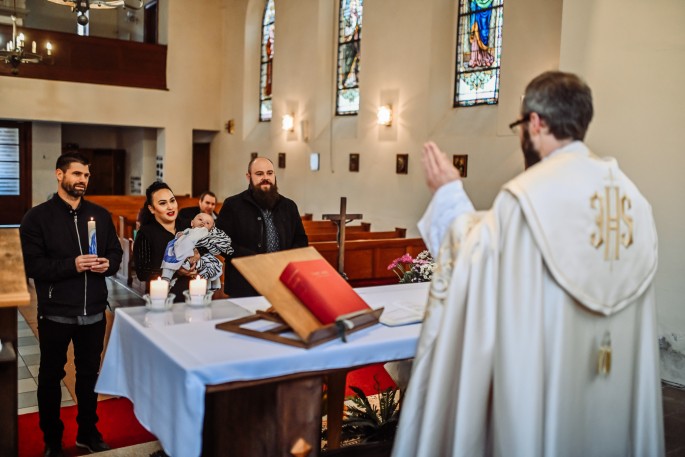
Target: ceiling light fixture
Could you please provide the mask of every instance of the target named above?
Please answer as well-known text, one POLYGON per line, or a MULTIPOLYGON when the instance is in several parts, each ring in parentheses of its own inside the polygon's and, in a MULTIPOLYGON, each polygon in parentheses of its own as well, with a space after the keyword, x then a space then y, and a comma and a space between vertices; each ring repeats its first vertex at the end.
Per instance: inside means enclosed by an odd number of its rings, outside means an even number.
POLYGON ((87 25, 89 21, 87 13, 90 9, 111 9, 119 7, 137 10, 143 7, 144 0, 134 0, 138 3, 135 5, 128 4, 123 0, 47 0, 57 4, 71 7, 72 12, 77 12, 77 21, 79 25, 83 26, 87 25))
MULTIPOLYGON (((0 61, 12 66, 11 74, 16 75, 19 73, 19 65, 22 63, 40 63, 44 59, 42 55, 37 52, 37 45, 35 41, 32 42, 30 51, 25 48, 26 38, 23 33, 17 33, 17 18, 15 14, 11 15, 12 25, 12 39, 6 43, 5 49, 0 49, 0 61)), ((51 56, 52 52, 52 46, 50 42, 46 43, 47 56, 51 56)), ((15 1, 15 12, 16 10, 16 0, 15 1)))

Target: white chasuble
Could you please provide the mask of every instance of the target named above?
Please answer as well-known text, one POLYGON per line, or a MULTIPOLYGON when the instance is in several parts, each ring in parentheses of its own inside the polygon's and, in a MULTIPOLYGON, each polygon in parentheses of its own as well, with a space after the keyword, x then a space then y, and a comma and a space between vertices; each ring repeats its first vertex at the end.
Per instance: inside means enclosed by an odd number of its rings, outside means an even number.
POLYGON ((440 247, 426 313, 392 455, 396 456, 602 456, 659 456, 664 454, 663 427, 653 280, 657 262, 657 237, 650 206, 629 179, 624 176, 613 159, 605 160, 594 157, 581 142, 572 143, 506 184, 490 212, 459 215, 446 232, 440 247))

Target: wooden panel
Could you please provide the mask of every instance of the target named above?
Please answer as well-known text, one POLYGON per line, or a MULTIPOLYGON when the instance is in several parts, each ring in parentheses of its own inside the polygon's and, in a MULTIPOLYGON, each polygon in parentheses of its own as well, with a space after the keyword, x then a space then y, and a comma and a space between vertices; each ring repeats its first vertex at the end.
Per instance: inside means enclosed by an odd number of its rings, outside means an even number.
MULTIPOLYGON (((426 249, 425 244, 421 238, 396 238, 381 240, 357 240, 345 242, 345 261, 344 270, 350 280, 372 280, 396 277, 392 271, 387 270, 387 266, 396 258, 408 253, 414 257, 419 253, 426 249)), ((337 256, 338 248, 336 242, 329 241, 309 243, 332 265, 337 268, 337 256)))
POLYGON ((27 286, 21 246, 19 236, 19 230, 15 228, 0 229, 0 268, 1 273, 0 278, 0 307, 12 307, 29 305, 30 297, 27 286))
POLYGON ((206 407, 204 423, 202 456, 206 457, 213 456, 291 456, 290 450, 298 439, 302 438, 312 446, 310 457, 318 456, 320 450, 322 381, 321 376, 313 376, 302 379, 275 382, 232 390, 207 393, 205 403, 206 407))
MULTIPOLYGON (((83 37, 74 34, 21 27, 21 31, 26 35, 26 43, 37 42, 38 51, 45 56, 45 47, 47 40, 53 44, 53 54, 48 63, 34 64, 27 63, 19 65, 19 75, 15 76, 11 75, 11 65, 0 64, 0 75, 6 76, 86 83, 101 84, 166 90, 166 72, 167 46, 156 44, 142 43, 98 37, 83 37)), ((6 37, 12 34, 11 26, 0 25, 0 34, 6 37)))

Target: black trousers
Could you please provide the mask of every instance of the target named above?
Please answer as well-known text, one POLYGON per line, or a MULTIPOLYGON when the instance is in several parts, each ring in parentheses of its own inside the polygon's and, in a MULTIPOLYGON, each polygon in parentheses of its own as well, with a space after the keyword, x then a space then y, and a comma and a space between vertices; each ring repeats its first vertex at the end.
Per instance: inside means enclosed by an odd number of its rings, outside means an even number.
POLYGON ((87 437, 97 432, 96 425, 98 418, 96 413, 97 403, 97 394, 94 390, 99 372, 107 319, 88 325, 62 324, 39 317, 38 324, 39 342, 41 354, 40 359, 37 396, 39 412, 39 423, 44 435, 44 440, 47 446, 61 446, 64 425, 60 418, 61 396, 61 388, 60 383, 66 374, 64 368, 67 361, 67 352, 69 344, 73 340, 76 375, 75 393, 78 406, 78 437, 87 437))

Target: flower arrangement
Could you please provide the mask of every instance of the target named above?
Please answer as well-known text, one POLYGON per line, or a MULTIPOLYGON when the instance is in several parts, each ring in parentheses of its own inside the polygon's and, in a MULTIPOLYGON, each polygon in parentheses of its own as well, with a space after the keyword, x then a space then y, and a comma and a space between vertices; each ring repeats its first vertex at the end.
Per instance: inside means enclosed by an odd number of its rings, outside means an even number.
POLYGON ((408 253, 392 261, 388 266, 388 270, 393 270, 398 277, 400 283, 407 283, 426 282, 431 281, 435 265, 434 261, 429 251, 425 250, 413 258, 408 253))

